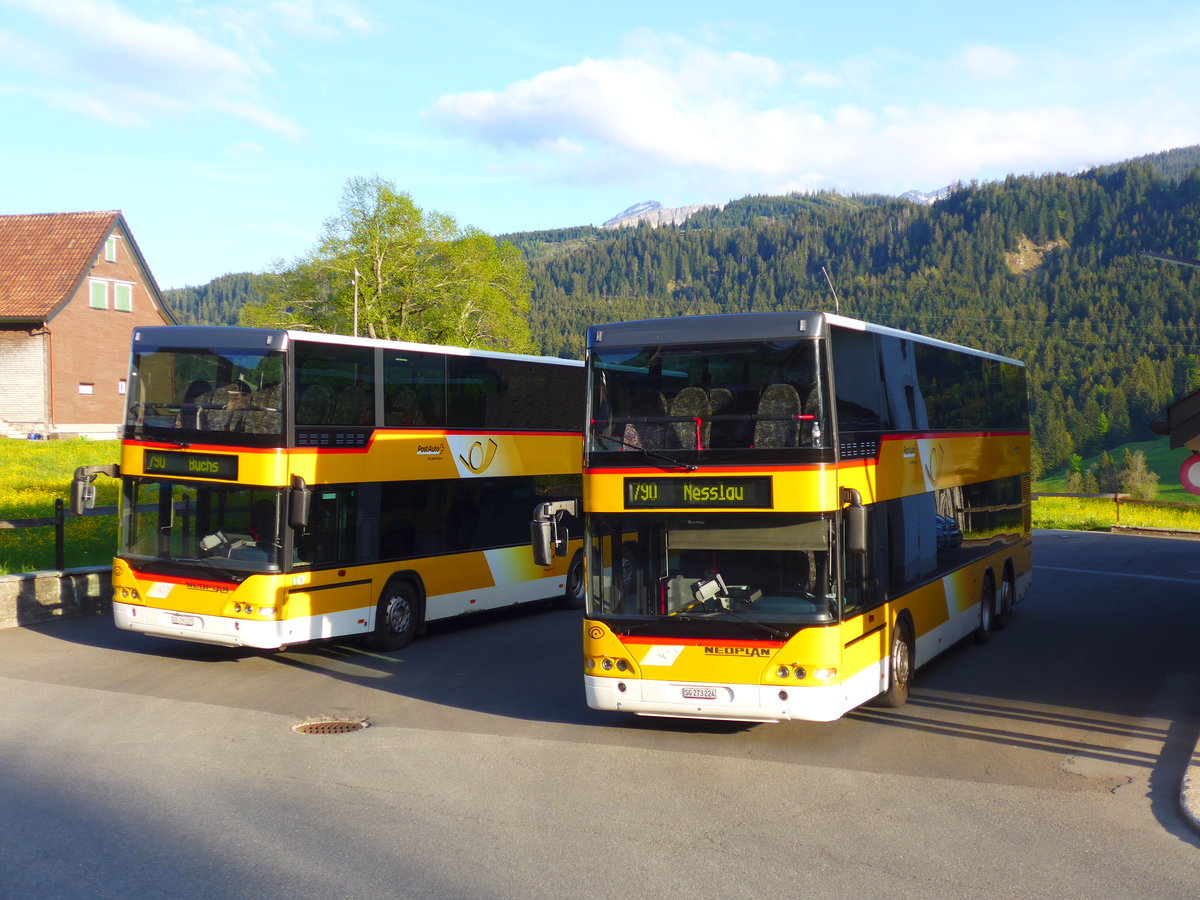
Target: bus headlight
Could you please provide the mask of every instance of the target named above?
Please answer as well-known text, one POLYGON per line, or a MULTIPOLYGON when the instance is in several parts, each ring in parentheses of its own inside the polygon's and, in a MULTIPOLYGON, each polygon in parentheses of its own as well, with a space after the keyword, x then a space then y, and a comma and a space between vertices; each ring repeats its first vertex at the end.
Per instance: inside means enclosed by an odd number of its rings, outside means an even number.
POLYGON ((777 672, 777 676, 781 679, 785 679, 789 677, 791 673, 790 669, 786 666, 780 666, 777 672))
POLYGON ((837 667, 823 667, 814 670, 813 675, 817 680, 830 681, 836 679, 837 675, 837 667))
POLYGON ((258 616, 269 618, 274 618, 276 614, 276 609, 273 607, 261 607, 258 611, 258 616))
POLYGON ((612 660, 608 658, 604 658, 601 663, 601 667, 606 671, 613 669, 613 664, 612 660))

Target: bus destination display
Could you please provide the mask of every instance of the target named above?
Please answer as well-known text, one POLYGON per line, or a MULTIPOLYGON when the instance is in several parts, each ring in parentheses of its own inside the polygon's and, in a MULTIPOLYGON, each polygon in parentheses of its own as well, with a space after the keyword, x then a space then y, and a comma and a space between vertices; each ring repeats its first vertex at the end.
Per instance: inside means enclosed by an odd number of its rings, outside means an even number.
POLYGON ((222 455, 167 452, 144 450, 143 470, 147 474, 199 477, 213 479, 236 480, 238 476, 238 457, 230 455, 222 455))
POLYGON ((773 506, 771 477, 715 478, 648 478, 628 477, 624 479, 626 508, 668 508, 683 509, 706 508, 746 508, 769 509, 773 506))

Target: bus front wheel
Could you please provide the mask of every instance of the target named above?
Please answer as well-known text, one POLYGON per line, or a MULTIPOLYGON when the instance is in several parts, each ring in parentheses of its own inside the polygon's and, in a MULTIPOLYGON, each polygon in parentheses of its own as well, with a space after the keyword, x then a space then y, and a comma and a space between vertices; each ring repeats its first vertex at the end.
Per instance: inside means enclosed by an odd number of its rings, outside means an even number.
POLYGON ((907 622, 903 620, 897 622, 893 630, 888 676, 888 687, 879 697, 877 702, 880 707, 897 708, 904 706, 908 699, 913 664, 912 643, 907 622))
POLYGON ((419 615, 419 607, 414 589, 407 582, 395 581, 389 583, 384 590, 378 604, 374 631, 367 641, 374 650, 392 651, 402 649, 408 645, 416 633, 419 615))
POLYGON ((570 609, 582 609, 584 605, 584 591, 585 587, 583 557, 582 551, 577 551, 568 568, 563 596, 558 599, 556 604, 559 608, 570 609))

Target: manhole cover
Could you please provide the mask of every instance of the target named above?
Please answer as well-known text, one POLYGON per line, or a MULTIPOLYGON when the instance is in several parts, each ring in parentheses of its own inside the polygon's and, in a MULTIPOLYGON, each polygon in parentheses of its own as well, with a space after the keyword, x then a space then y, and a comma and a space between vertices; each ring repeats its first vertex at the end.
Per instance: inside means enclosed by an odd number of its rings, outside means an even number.
POLYGON ((292 726, 292 730, 300 734, 321 735, 341 734, 359 731, 368 727, 369 723, 366 719, 345 720, 341 719, 323 720, 302 722, 292 726))

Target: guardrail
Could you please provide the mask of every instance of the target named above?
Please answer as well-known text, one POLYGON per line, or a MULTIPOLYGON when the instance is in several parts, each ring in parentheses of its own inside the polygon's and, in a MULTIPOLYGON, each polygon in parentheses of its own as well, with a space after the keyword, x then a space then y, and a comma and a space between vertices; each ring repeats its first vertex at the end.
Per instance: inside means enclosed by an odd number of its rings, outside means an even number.
MULTIPOLYGON (((68 514, 65 501, 57 498, 54 502, 55 510, 53 516, 12 520, 0 519, 0 530, 53 526, 55 531, 55 570, 62 571, 65 567, 65 524, 68 514)), ((84 513, 85 516, 117 515, 118 506, 88 508, 84 513)))

